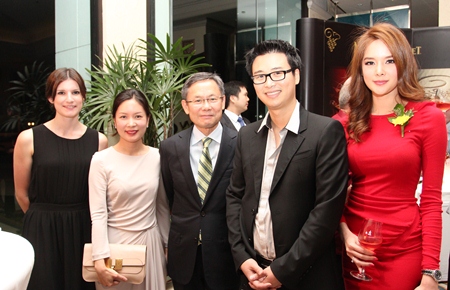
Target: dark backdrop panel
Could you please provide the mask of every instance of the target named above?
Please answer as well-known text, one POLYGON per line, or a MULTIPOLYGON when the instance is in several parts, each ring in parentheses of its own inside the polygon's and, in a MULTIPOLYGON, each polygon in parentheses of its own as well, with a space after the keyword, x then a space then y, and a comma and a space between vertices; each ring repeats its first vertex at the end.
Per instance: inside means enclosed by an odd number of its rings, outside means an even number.
POLYGON ((416 58, 421 69, 432 68, 450 68, 449 46, 450 42, 450 27, 434 27, 430 28, 412 28, 412 41, 411 45, 415 50, 416 54, 416 58))
POLYGON ((346 80, 346 71, 351 59, 351 51, 357 32, 358 26, 350 24, 322 20, 311 18, 302 18, 297 21, 297 48, 299 49, 303 64, 301 71, 301 80, 300 85, 297 89, 297 95, 304 107, 309 111, 323 115, 331 116, 337 111, 335 106, 338 102, 338 95, 341 84, 346 80))
POLYGON ((302 64, 300 76, 300 84, 297 88, 297 99, 299 99, 305 108, 313 112, 321 111, 323 106, 323 62, 324 61, 323 54, 324 47, 323 38, 324 22, 325 21, 313 18, 302 18, 297 21, 297 36, 296 43, 299 50, 302 61, 302 64))
POLYGON ((206 33, 204 36, 204 50, 205 62, 210 64, 213 66, 208 70, 219 74, 224 82, 229 82, 229 74, 230 76, 228 65, 229 61, 228 46, 228 35, 223 34, 219 33, 206 33))

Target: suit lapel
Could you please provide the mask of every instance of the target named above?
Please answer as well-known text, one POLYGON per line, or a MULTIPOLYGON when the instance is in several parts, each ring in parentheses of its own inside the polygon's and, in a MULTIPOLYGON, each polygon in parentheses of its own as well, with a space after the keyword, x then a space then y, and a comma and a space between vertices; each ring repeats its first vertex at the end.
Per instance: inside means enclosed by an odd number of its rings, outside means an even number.
POLYGON ((283 146, 278 159, 273 179, 271 187, 271 193, 281 178, 296 152, 297 152, 304 140, 304 137, 300 135, 297 135, 289 131, 288 131, 287 135, 284 141, 283 146))
POLYGON ((208 200, 211 198, 211 194, 215 189, 218 185, 233 159, 235 147, 234 148, 233 143, 237 137, 237 132, 231 130, 225 127, 223 127, 222 137, 220 146, 218 156, 206 195, 203 205, 207 204, 208 200))
POLYGON ((191 128, 183 131, 178 135, 180 139, 179 142, 176 142, 176 146, 177 156, 179 156, 181 165, 181 169, 183 173, 184 177, 187 182, 188 190, 194 197, 194 199, 200 203, 197 186, 195 180, 191 167, 190 162, 190 139, 193 126, 191 128))
POLYGON ((230 128, 228 129, 232 129, 232 130, 237 132, 237 131, 233 123, 227 115, 223 112, 221 120, 222 125, 225 125, 223 126, 230 128))
POLYGON ((300 106, 300 122, 299 134, 295 134, 289 131, 288 131, 281 150, 276 167, 273 179, 271 189, 271 193, 277 184, 280 180, 291 161, 293 157, 300 147, 304 140, 304 136, 300 134, 302 132, 307 129, 308 112, 300 106))
POLYGON ((262 128, 262 131, 258 133, 257 130, 259 129, 261 122, 259 124, 256 128, 254 132, 254 136, 250 140, 249 148, 251 149, 252 158, 251 156, 254 179, 254 183, 255 193, 258 200, 259 200, 261 190, 262 178, 264 163, 265 154, 268 132, 267 127, 262 128))

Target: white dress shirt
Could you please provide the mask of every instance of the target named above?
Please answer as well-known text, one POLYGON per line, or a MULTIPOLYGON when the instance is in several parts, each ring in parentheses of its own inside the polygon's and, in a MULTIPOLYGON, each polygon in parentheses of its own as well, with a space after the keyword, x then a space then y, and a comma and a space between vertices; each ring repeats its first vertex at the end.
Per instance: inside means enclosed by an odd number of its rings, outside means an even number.
POLYGON ((275 135, 270 122, 269 113, 267 113, 258 131, 258 134, 265 125, 268 129, 268 134, 264 159, 264 165, 260 197, 257 214, 255 218, 255 225, 253 233, 254 241, 254 247, 258 254, 266 259, 271 260, 275 259, 276 255, 273 235, 273 231, 271 213, 269 201, 272 183, 279 156, 286 136, 289 130, 294 134, 298 134, 300 123, 300 116, 299 105, 298 101, 287 125, 280 132, 280 144, 276 148, 275 135))
POLYGON ((243 119, 241 115, 239 115, 239 116, 232 112, 226 109, 225 108, 224 112, 233 124, 237 131, 239 132, 240 128, 242 127, 240 123, 238 122, 238 118, 241 117, 243 119))
POLYGON ((217 128, 207 136, 200 132, 196 126, 194 125, 191 136, 190 143, 190 163, 193 174, 197 185, 198 179, 198 165, 203 148, 203 144, 202 139, 205 137, 211 137, 212 141, 209 146, 209 151, 212 163, 213 171, 217 160, 222 136, 223 128, 219 121, 217 128))

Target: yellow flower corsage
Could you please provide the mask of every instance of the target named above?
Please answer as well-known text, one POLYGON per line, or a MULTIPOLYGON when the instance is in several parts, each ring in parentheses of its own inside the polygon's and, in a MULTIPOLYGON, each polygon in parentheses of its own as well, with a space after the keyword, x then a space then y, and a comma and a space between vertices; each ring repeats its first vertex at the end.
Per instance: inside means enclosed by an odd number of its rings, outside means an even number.
POLYGON ((405 107, 401 104, 397 104, 394 108, 395 117, 388 117, 389 122, 393 124, 395 126, 400 125, 401 127, 401 137, 404 137, 404 129, 410 120, 414 115, 413 111, 412 109, 405 111, 405 107))

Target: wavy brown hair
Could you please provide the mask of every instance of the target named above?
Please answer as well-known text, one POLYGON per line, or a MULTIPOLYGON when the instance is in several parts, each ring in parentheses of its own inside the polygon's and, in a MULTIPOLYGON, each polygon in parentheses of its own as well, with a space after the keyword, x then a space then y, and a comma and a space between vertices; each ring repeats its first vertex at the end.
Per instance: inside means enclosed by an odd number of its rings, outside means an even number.
POLYGON ((347 129, 351 138, 357 142, 361 141, 361 135, 370 130, 370 117, 373 104, 372 93, 366 85, 363 78, 362 70, 364 55, 367 48, 374 40, 381 40, 385 44, 391 53, 396 66, 398 79, 397 88, 400 99, 408 101, 422 101, 424 97, 424 91, 419 83, 417 74, 418 67, 410 45, 402 31, 391 24, 385 23, 378 23, 370 28, 364 28, 361 34, 354 45, 352 59, 349 68, 349 76, 351 76, 349 105, 350 111, 347 129))

